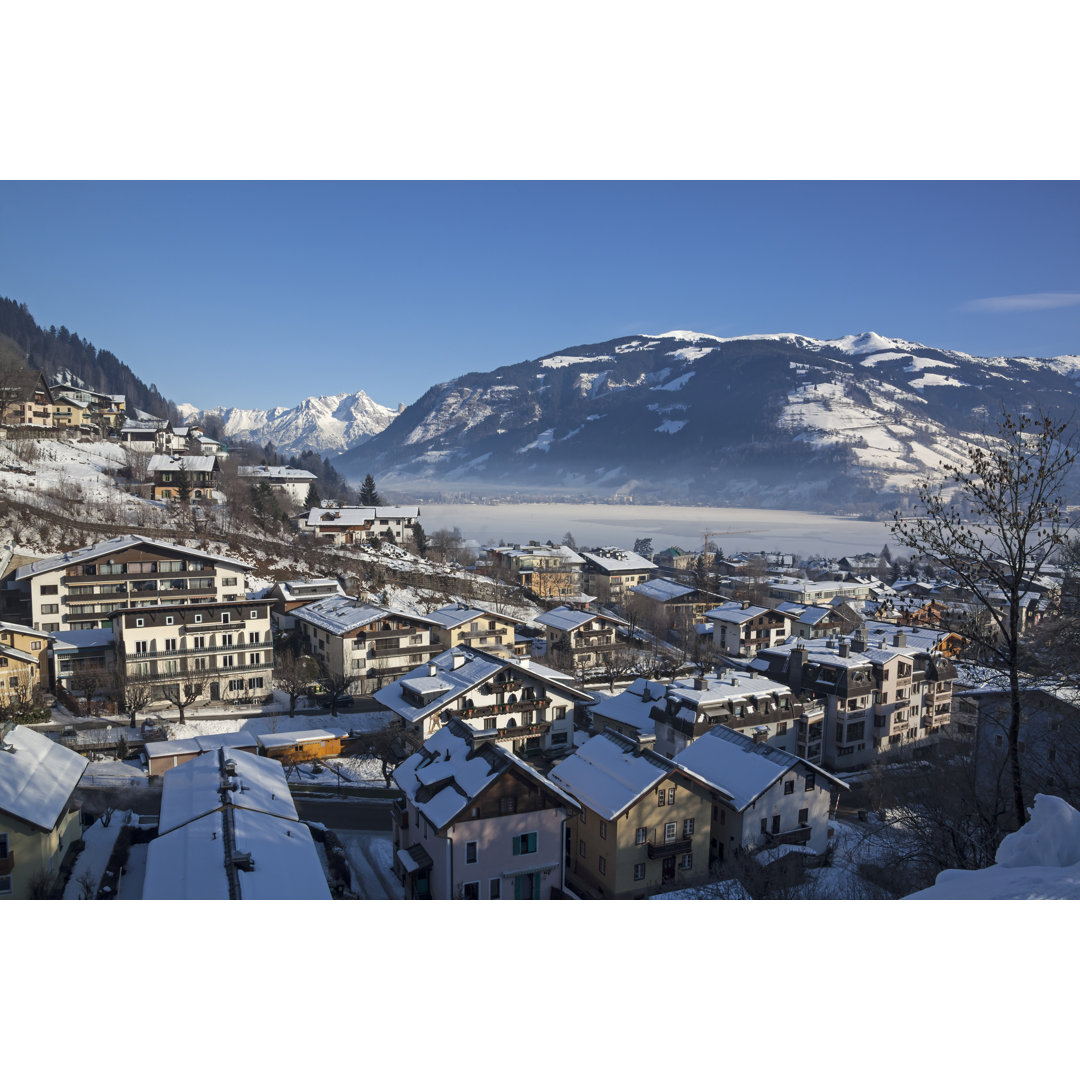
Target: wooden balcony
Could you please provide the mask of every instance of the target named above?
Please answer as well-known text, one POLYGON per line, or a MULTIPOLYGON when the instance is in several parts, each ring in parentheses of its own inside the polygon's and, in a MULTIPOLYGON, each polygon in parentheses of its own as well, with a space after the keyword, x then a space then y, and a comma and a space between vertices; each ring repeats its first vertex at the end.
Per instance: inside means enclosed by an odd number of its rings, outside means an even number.
POLYGON ((692 836, 665 843, 647 843, 647 854, 649 859, 656 859, 690 853, 694 842, 692 836))
POLYGON ((530 712, 545 708, 551 703, 549 698, 538 698, 540 699, 524 700, 514 703, 507 703, 476 707, 458 710, 451 714, 465 720, 518 712, 530 712))

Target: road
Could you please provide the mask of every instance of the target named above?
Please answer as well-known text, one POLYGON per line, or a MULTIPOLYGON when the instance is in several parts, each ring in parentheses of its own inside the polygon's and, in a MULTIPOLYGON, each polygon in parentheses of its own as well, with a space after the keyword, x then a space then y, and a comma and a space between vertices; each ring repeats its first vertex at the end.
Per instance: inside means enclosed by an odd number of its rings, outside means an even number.
POLYGON ((334 830, 390 832, 392 827, 392 810, 390 801, 385 799, 345 798, 315 798, 297 795, 293 798, 301 820, 319 823, 334 830))

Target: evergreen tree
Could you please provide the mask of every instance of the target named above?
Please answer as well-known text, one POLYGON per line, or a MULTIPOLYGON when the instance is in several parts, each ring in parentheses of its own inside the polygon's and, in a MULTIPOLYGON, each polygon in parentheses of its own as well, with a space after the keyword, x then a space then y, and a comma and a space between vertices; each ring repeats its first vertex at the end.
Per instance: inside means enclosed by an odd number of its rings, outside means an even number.
POLYGON ((368 473, 365 478, 360 489, 360 504, 364 506, 378 506, 382 504, 376 489, 375 481, 372 475, 368 473))
POLYGON ((181 463, 176 476, 177 499, 183 504, 190 502, 191 496, 191 488, 190 479, 186 467, 181 463))

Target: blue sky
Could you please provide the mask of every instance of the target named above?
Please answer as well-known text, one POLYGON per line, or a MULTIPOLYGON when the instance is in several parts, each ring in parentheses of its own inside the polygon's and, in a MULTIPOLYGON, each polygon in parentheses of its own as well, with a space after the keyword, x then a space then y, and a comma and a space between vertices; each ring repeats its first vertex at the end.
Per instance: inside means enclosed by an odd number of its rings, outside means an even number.
POLYGON ((258 408, 293 405, 306 396, 364 390, 382 404, 411 403, 435 382, 619 335, 689 329, 727 336, 784 330, 827 338, 866 330, 977 354, 1050 355, 1080 352, 1080 188, 1076 182, 605 182, 413 182, 0 183, 0 294, 25 302, 41 326, 63 325, 117 356, 176 402, 258 408))

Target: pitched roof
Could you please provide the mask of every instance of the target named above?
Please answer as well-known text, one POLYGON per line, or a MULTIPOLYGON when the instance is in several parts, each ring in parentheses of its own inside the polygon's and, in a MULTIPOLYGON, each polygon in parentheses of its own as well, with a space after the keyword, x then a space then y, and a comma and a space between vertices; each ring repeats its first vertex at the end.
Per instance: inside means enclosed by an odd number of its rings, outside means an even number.
POLYGON ((14 726, 0 738, 0 811, 39 829, 50 831, 56 826, 88 763, 85 758, 39 733, 22 726, 14 726))
POLYGON ((295 609, 291 614, 296 618, 336 635, 344 634, 383 619, 405 618, 411 622, 419 621, 417 616, 365 604, 355 598, 343 594, 329 596, 295 609))
POLYGON ((378 519, 402 519, 419 517, 419 506, 407 506, 347 507, 346 506, 313 508, 309 511, 306 522, 307 527, 330 525, 345 527, 357 526, 372 522, 378 519))
POLYGON ((21 580, 58 569, 64 566, 120 552, 134 546, 143 545, 207 562, 230 566, 245 570, 254 569, 251 565, 234 559, 212 554, 202 550, 177 545, 135 534, 128 534, 20 566, 15 573, 15 580, 21 580))
POLYGON ((212 472, 217 465, 217 458, 212 455, 162 455, 154 454, 149 460, 147 468, 151 472, 176 471, 182 470, 189 472, 212 472))
POLYGON ((316 475, 306 470, 277 466, 258 465, 260 466, 239 466, 237 470, 238 476, 248 479, 262 479, 297 482, 309 482, 317 479, 316 475))
POLYGON ((595 620, 617 625, 627 625, 624 620, 608 615, 585 611, 563 605, 538 616, 533 620, 538 624, 560 630, 571 631, 595 620))
POLYGON ((447 629, 451 629, 468 622, 481 619, 495 619, 519 624, 523 621, 507 615, 499 614, 483 609, 469 607, 462 604, 451 604, 426 614, 423 619, 447 629))
POLYGON ((809 761, 763 742, 759 743, 737 731, 717 725, 674 756, 675 763, 689 769, 706 780, 710 785, 727 794, 736 810, 741 812, 791 769, 811 770, 847 791, 845 783, 809 761))
POLYGON ((694 587, 663 578, 658 578, 630 587, 630 591, 660 602, 665 602, 686 597, 697 591, 694 587))
POLYGON ((581 551, 580 556, 585 562, 602 571, 610 573, 645 571, 658 569, 656 564, 635 552, 622 549, 607 548, 599 551, 581 551))
POLYGON ((410 801, 419 806, 422 812, 437 829, 445 827, 500 775, 514 768, 561 800, 577 806, 576 801, 526 763, 495 743, 484 743, 475 747, 462 724, 451 722, 427 739, 421 748, 395 769, 394 780, 410 801))

